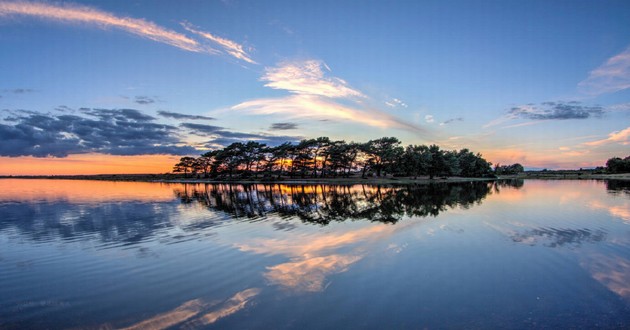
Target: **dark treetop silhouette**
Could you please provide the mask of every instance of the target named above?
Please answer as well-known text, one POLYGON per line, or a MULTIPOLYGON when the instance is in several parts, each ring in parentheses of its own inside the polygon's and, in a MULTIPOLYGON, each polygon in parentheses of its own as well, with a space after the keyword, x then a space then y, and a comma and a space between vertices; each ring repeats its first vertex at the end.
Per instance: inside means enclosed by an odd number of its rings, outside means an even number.
POLYGON ((465 149, 449 151, 442 150, 436 145, 410 145, 404 148, 396 137, 385 137, 363 143, 332 141, 327 136, 314 139, 303 140, 295 145, 289 142, 273 147, 254 141, 232 143, 224 148, 207 152, 197 158, 191 157, 182 157, 174 167, 173 172, 208 177, 246 178, 262 176, 268 178, 285 176, 302 178, 347 177, 355 173, 361 173, 362 178, 368 175, 381 176, 388 173, 397 176, 412 176, 427 175, 431 178, 438 176, 484 177, 492 175, 491 163, 485 160, 482 156, 465 149))

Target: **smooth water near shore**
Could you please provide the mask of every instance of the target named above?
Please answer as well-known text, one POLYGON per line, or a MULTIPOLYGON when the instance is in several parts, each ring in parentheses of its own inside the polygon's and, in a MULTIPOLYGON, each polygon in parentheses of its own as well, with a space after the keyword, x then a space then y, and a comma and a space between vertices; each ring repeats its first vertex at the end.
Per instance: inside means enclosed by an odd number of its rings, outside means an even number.
POLYGON ((630 181, 515 181, 392 187, 315 185, 196 185, 116 182, 0 179, 0 328, 131 328, 135 329, 196 328, 266 329, 413 328, 630 328, 630 181))

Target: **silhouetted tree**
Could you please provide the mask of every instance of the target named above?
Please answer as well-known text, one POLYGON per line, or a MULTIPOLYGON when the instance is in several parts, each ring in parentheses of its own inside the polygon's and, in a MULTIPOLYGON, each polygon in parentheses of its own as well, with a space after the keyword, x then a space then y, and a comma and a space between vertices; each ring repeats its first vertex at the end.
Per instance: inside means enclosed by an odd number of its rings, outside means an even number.
POLYGON ((187 177, 189 172, 194 172, 196 169, 195 165, 196 161, 194 157, 182 157, 178 163, 174 165, 173 172, 176 173, 184 173, 184 177, 187 177))
POLYGON ((622 159, 618 157, 614 157, 609 159, 606 163, 606 171, 609 173, 630 173, 630 156, 626 157, 627 158, 622 159))

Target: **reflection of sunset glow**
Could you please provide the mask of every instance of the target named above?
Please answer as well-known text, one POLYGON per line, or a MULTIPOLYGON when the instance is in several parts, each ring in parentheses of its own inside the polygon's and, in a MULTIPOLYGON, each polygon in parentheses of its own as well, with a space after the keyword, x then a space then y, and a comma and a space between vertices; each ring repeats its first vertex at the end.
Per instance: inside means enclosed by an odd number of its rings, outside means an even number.
POLYGON ((0 175, 74 175, 97 174, 149 174, 166 173, 171 171, 172 167, 180 157, 167 155, 149 155, 127 156, 118 156, 98 154, 77 154, 62 158, 11 157, 0 157, 0 175))
POLYGON ((270 267, 268 267, 269 271, 264 275, 271 283, 290 288, 300 292, 315 292, 324 290, 324 280, 327 275, 338 273, 346 271, 349 265, 361 259, 359 256, 341 255, 330 255, 328 256, 311 258, 305 260, 285 263, 270 267))
POLYGON ((125 328, 123 330, 160 329, 165 329, 178 324, 187 320, 198 314, 202 309, 207 307, 206 303, 199 299, 195 299, 184 303, 171 311, 163 313, 125 328))
POLYGON ((369 239, 389 234, 404 227, 403 225, 395 227, 390 225, 380 224, 376 224, 353 231, 337 234, 323 233, 314 237, 293 237, 282 240, 280 239, 256 239, 248 244, 236 244, 243 251, 249 251, 260 254, 279 254, 289 256, 301 256, 308 257, 318 255, 326 250, 338 248, 369 239))
POLYGON ((173 200, 173 187, 178 185, 172 185, 156 183, 134 182, 92 181, 68 180, 56 180, 34 179, 29 180, 11 179, 0 179, 1 188, 0 193, 0 201, 25 201, 29 202, 41 200, 51 201, 64 200, 75 202, 99 202, 135 200, 150 201, 166 201, 173 200))
POLYGON ((600 209, 608 211, 611 216, 622 219, 622 220, 630 222, 630 206, 628 203, 624 203, 624 205, 606 205, 599 201, 593 201, 588 204, 593 209, 600 209))
MULTIPOLYGON (((206 311, 207 309, 216 305, 216 302, 211 303, 207 303, 200 299, 195 299, 184 303, 173 310, 158 315, 130 326, 122 329, 131 330, 149 329, 153 330, 166 329, 185 322, 184 328, 197 328, 214 323, 218 320, 233 314, 243 309, 252 298, 259 294, 261 290, 257 288, 250 288, 237 293, 214 310, 206 311), (198 315, 205 312, 208 312, 202 315, 198 315)), ((108 324, 102 328, 111 328, 108 324)))
POLYGON ((242 250, 262 254, 279 254, 291 257, 291 261, 273 266, 267 267, 268 271, 264 275, 271 283, 298 292, 315 292, 325 290, 325 280, 327 276, 347 271, 350 265, 362 259, 364 253, 361 248, 356 248, 348 254, 337 254, 333 252, 357 243, 365 244, 369 241, 390 235, 397 231, 406 230, 419 222, 406 225, 402 224, 395 226, 380 224, 371 224, 366 227, 338 234, 321 232, 317 234, 304 237, 291 235, 284 239, 255 239, 248 243, 235 245, 242 250))
POLYGON ((232 297, 222 304, 220 308, 214 311, 208 313, 200 317, 198 321, 204 325, 207 325, 215 322, 220 319, 235 313, 244 308, 249 301, 254 297, 259 294, 261 290, 257 288, 250 288, 243 291, 237 293, 232 297))
POLYGON ((606 286, 609 290, 630 301, 630 261, 618 256, 612 256, 596 255, 591 257, 587 261, 582 262, 582 266, 586 268, 592 275, 594 279, 606 286))

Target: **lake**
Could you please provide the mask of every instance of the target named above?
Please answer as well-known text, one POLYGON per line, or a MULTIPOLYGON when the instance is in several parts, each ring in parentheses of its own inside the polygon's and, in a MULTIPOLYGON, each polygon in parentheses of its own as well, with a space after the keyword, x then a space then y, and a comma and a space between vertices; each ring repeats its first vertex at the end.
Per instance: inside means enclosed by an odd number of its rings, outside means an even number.
POLYGON ((236 329, 445 328, 630 328, 630 181, 505 181, 415 186, 179 184, 124 182, 4 179, 0 181, 0 329, 47 328, 152 329, 207 328, 236 329))

